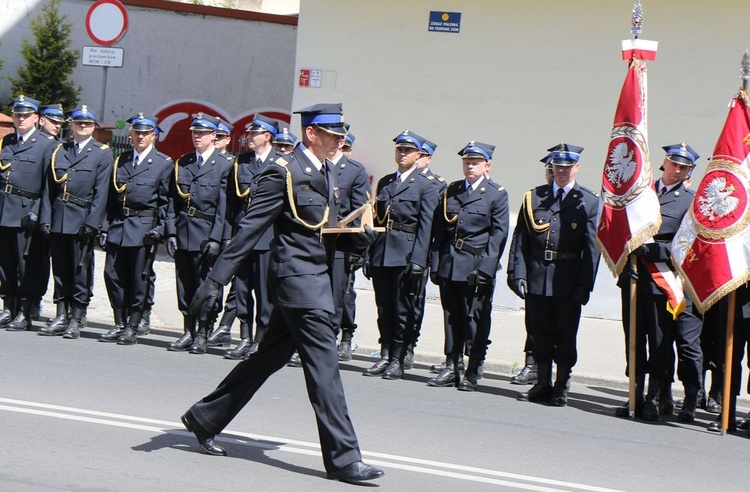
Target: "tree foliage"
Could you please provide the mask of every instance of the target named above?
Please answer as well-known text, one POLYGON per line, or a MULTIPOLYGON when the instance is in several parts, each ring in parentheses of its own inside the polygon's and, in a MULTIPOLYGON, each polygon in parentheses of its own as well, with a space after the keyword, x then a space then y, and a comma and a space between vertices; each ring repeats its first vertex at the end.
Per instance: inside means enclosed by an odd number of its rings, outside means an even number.
POLYGON ((18 77, 9 77, 12 96, 24 94, 39 100, 43 103, 60 103, 67 108, 76 107, 82 87, 76 85, 72 79, 72 74, 78 63, 78 51, 70 49, 70 35, 73 23, 66 22, 68 16, 61 16, 58 11, 60 0, 50 0, 42 8, 41 12, 30 24, 35 41, 33 44, 26 39, 22 40, 21 53, 26 63, 18 68, 18 77))

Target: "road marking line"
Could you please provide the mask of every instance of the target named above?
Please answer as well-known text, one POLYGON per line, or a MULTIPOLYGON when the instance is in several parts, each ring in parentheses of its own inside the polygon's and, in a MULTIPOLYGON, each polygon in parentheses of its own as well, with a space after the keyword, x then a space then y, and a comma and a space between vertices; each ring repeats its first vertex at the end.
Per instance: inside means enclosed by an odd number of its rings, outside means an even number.
MULTIPOLYGON (((613 489, 506 472, 418 458, 383 453, 363 451, 363 455, 368 457, 368 462, 376 465, 414 472, 468 481, 506 486, 542 492, 563 491, 572 489, 596 492, 620 492, 613 489)), ((50 417, 89 423, 161 433, 175 433, 192 436, 188 431, 182 429, 182 423, 49 404, 4 398, 0 398, 0 403, 6 403, 10 405, 0 405, 0 410, 50 417)), ((290 439, 232 431, 228 431, 217 437, 216 441, 245 445, 267 450, 276 450, 298 454, 313 456, 319 455, 320 449, 318 444, 290 439)))

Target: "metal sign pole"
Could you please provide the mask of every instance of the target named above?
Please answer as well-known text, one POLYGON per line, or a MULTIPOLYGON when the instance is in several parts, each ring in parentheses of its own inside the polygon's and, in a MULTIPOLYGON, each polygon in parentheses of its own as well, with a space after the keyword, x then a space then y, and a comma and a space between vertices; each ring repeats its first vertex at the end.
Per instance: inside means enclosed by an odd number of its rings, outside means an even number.
POLYGON ((103 66, 103 72, 102 87, 100 103, 99 111, 100 113, 100 121, 104 121, 105 106, 106 92, 107 81, 108 71, 108 66, 103 66))

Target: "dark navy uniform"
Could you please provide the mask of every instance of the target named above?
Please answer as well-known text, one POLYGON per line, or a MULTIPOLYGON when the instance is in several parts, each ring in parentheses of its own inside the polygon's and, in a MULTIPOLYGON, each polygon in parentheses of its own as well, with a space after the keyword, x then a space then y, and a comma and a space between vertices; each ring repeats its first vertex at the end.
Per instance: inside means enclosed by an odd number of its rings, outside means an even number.
MULTIPOLYGON (((422 174, 415 164, 403 179, 400 173, 388 174, 378 181, 375 203, 376 226, 386 226, 386 232, 379 235, 369 250, 369 261, 378 312, 378 327, 380 335, 381 359, 363 374, 370 376, 382 375, 386 379, 397 379, 401 377, 406 346, 413 341, 417 314, 415 301, 424 273, 428 266, 433 217, 438 201, 438 185, 434 177, 422 174)), ((418 153, 424 141, 422 137, 407 131, 394 138, 397 147, 412 145, 418 153)))
MULTIPOLYGON (((451 358, 453 375, 443 374, 443 379, 460 384, 455 376, 459 355, 463 353, 470 357, 466 376, 476 378, 478 369, 486 355, 490 331, 492 300, 495 278, 500 258, 505 248, 509 227, 508 193, 501 187, 496 186, 483 176, 474 185, 468 187, 465 179, 451 183, 443 194, 435 216, 435 227, 431 266, 431 276, 440 284, 440 295, 452 342, 451 352, 447 353, 451 358), (477 284, 477 278, 480 274, 487 282, 483 285, 477 284)), ((474 142, 462 156, 472 155, 470 150, 480 143, 474 142)), ((464 383, 476 385, 476 380, 464 383)))
MULTIPOLYGON (((152 270, 148 265, 153 262, 158 242, 166 236, 166 228, 170 182, 174 171, 172 159, 150 146, 138 158, 138 163, 134 166, 136 150, 122 153, 116 161, 106 220, 102 227, 102 233, 106 238, 106 258, 104 276, 110 303, 115 313, 115 333, 110 334, 111 340, 104 337, 103 341, 114 341, 125 335, 118 343, 123 344, 136 343, 135 333, 150 295, 152 270), (124 334, 125 327, 130 328, 130 333, 124 334), (121 330, 117 330, 118 325, 125 325, 121 330), (118 314, 123 323, 118 323, 118 314)), ((134 130, 146 124, 137 119, 133 121, 134 130)))
MULTIPOLYGON (((0 323, 12 331, 25 330, 31 326, 31 311, 38 306, 39 285, 43 271, 42 266, 47 248, 47 239, 43 237, 36 227, 40 211, 41 197, 49 165, 56 143, 53 138, 33 129, 24 135, 10 134, 3 137, 0 147, 0 248, 3 252, 0 256, 0 293, 9 312, 0 323), (23 143, 19 143, 19 138, 24 138, 23 143)), ((14 113, 34 114, 39 110, 35 101, 21 97, 13 102, 14 113)))
MULTIPOLYGON (((63 336, 67 338, 77 338, 86 307, 89 303, 93 279, 92 275, 93 263, 92 249, 95 238, 104 220, 113 165, 111 148, 90 138, 81 142, 70 142, 58 146, 53 155, 49 177, 41 208, 40 225, 49 224, 53 273, 55 284, 55 304, 63 303, 70 306, 70 319, 63 336)), ((92 124, 96 117, 83 105, 71 113, 72 120, 92 124)), ((39 333, 45 335, 60 335, 59 328, 48 330, 42 329, 39 333)))
MULTIPOLYGON (((316 415, 324 464, 331 477, 338 478, 338 471, 355 464, 368 469, 368 473, 356 473, 360 480, 382 476, 362 463, 358 442, 347 409, 337 361, 336 342, 330 318, 334 310, 329 272, 334 237, 321 235, 321 226, 335 225, 338 203, 335 174, 323 163, 324 175, 317 169, 321 162, 312 162, 304 152, 304 145, 298 145, 292 154, 278 158, 261 174, 248 211, 242 220, 237 233, 215 263, 205 287, 200 288, 193 304, 210 303, 216 294, 204 295, 219 284, 228 284, 256 243, 272 224, 275 229, 271 278, 275 300, 268 331, 258 350, 236 366, 213 392, 191 407, 183 419, 200 428, 196 433, 204 449, 217 454, 224 452, 212 442, 212 435, 219 433, 249 401, 269 376, 284 366, 297 347, 302 361, 309 397, 316 415)), ((302 125, 314 125, 316 115, 302 112, 302 125)), ((338 127, 326 126, 326 131, 345 131, 342 121, 338 127)))
MULTIPOLYGON (((534 341, 534 354, 539 368, 538 383, 529 391, 518 396, 531 401, 552 401, 554 405, 564 406, 567 402, 567 391, 571 371, 577 360, 577 334, 582 304, 586 303, 593 288, 599 259, 595 245, 598 196, 574 182, 562 199, 557 198, 559 188, 555 183, 538 186, 525 194, 513 237, 511 267, 513 278, 508 281, 521 283, 525 286, 516 290, 525 294, 527 315, 534 341), (551 383, 551 362, 557 363, 557 377, 553 391, 551 383)), ((555 154, 552 165, 568 167, 576 165, 582 148, 562 144, 548 150, 555 154)))

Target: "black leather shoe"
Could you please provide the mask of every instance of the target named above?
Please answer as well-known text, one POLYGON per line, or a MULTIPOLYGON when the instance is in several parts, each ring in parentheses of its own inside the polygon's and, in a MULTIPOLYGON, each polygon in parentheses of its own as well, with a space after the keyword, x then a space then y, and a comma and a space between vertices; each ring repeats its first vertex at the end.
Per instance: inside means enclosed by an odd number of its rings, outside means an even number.
POLYGON ((240 360, 245 358, 248 354, 251 344, 250 338, 242 338, 239 343, 235 349, 229 349, 225 351, 223 357, 232 360, 240 360))
POLYGON ((677 416, 678 419, 684 422, 695 422, 695 414, 697 406, 697 394, 688 394, 683 401, 683 405, 680 411, 677 416))
POLYGON ((705 405, 705 410, 709 413, 716 414, 720 414, 722 409, 721 405, 714 397, 709 395, 709 397, 705 405))
POLYGON ((229 346, 231 343, 231 326, 220 325, 217 329, 213 331, 207 340, 207 347, 222 346, 229 346))
POLYGON ((553 389, 551 385, 536 383, 531 389, 526 392, 519 393, 517 396, 517 400, 522 401, 526 401, 534 403, 549 403, 551 398, 553 389))
POLYGON ((383 477, 384 473, 382 470, 368 465, 361 461, 357 461, 339 470, 328 472, 326 477, 329 479, 355 484, 359 482, 371 480, 383 477))
POLYGON ((101 335, 98 339, 101 342, 110 343, 117 342, 118 338, 122 335, 125 330, 122 325, 116 325, 106 333, 101 335))
POLYGON ((191 354, 205 354, 207 349, 207 340, 206 336, 202 333, 198 333, 194 339, 190 347, 189 352, 191 354))
POLYGON ((367 369, 363 373, 363 375, 368 376, 381 376, 385 372, 389 365, 388 357, 381 357, 373 366, 367 369))
MULTIPOLYGON (((713 432, 721 432, 721 417, 720 417, 713 421, 707 426, 707 430, 713 432)), ((739 427, 737 424, 737 420, 736 419, 733 426, 732 418, 729 421, 727 432, 732 433, 736 432, 739 427)))
POLYGON ((30 316, 26 316, 22 308, 22 310, 18 312, 17 316, 6 325, 5 328, 8 331, 25 331, 32 327, 32 321, 30 316))
MULTIPOLYGON (((630 418, 629 411, 629 402, 626 402, 624 405, 616 408, 614 414, 616 417, 625 418, 630 418)), ((635 407, 635 416, 640 417, 642 413, 643 407, 643 400, 637 400, 635 407)))
POLYGON ((427 384, 434 387, 443 387, 454 386, 456 382, 456 375, 454 370, 452 367, 448 367, 436 377, 428 379, 427 384))
POLYGON ((403 375, 403 367, 401 363, 398 359, 394 359, 383 373, 381 378, 388 380, 394 380, 401 379, 403 375))
POLYGON ((65 332, 67 328, 66 324, 57 323, 39 329, 37 332, 38 335, 43 336, 60 336, 65 332))
POLYGON ((518 374, 511 378, 511 384, 522 385, 535 384, 537 381, 537 372, 536 365, 525 365, 518 374))
POLYGON ((656 400, 649 399, 644 402, 643 409, 640 416, 643 420, 650 421, 659 421, 659 410, 655 401, 656 400))
POLYGON ((10 310, 8 309, 4 309, 0 314, 0 327, 7 325, 12 319, 12 315, 10 310))
POLYGON ((193 338, 190 332, 185 332, 177 341, 169 343, 167 349, 169 351, 184 351, 189 350, 193 342, 193 338))
POLYGON ((562 390, 556 386, 553 389, 552 394, 550 398, 550 405, 557 407, 563 407, 567 406, 568 394, 568 390, 564 388, 562 390))
POLYGON ((138 333, 137 328, 135 328, 128 326, 125 330, 117 340, 117 345, 133 345, 137 344, 138 338, 138 333))
POLYGON ((204 430, 194 419, 189 410, 180 419, 187 430, 195 435, 203 452, 210 455, 217 456, 226 456, 226 451, 222 448, 214 443, 215 436, 204 430))
POLYGON ((450 361, 450 357, 446 357, 446 360, 442 363, 433 365, 429 368, 431 373, 440 374, 446 369, 446 367, 450 361))
POLYGON ((338 346, 337 350, 338 360, 341 361, 350 361, 352 357, 351 350, 352 352, 351 342, 342 340, 338 346))
POLYGON ((402 366, 404 371, 408 370, 412 370, 414 365, 414 354, 413 350, 407 349, 405 353, 405 354, 402 366))
POLYGON ((151 324, 150 320, 151 312, 150 308, 143 311, 142 316, 138 324, 137 333, 138 336, 147 336, 150 332, 151 324))
POLYGON ((290 367, 302 367, 301 357, 300 359, 299 355, 292 356, 286 365, 290 367))
POLYGON ((244 359, 245 359, 249 358, 252 354, 257 353, 259 349, 259 341, 253 341, 250 345, 244 357, 244 359))
POLYGON ((460 382, 458 386, 458 391, 472 392, 476 391, 478 383, 477 382, 477 373, 471 373, 467 371, 464 378, 460 382))
POLYGON ((750 412, 748 412, 748 414, 743 417, 736 420, 736 425, 738 429, 745 430, 749 430, 750 428, 750 412))
POLYGON ((66 339, 78 339, 80 335, 80 331, 82 327, 79 319, 71 318, 67 327, 62 334, 62 337, 66 339))

